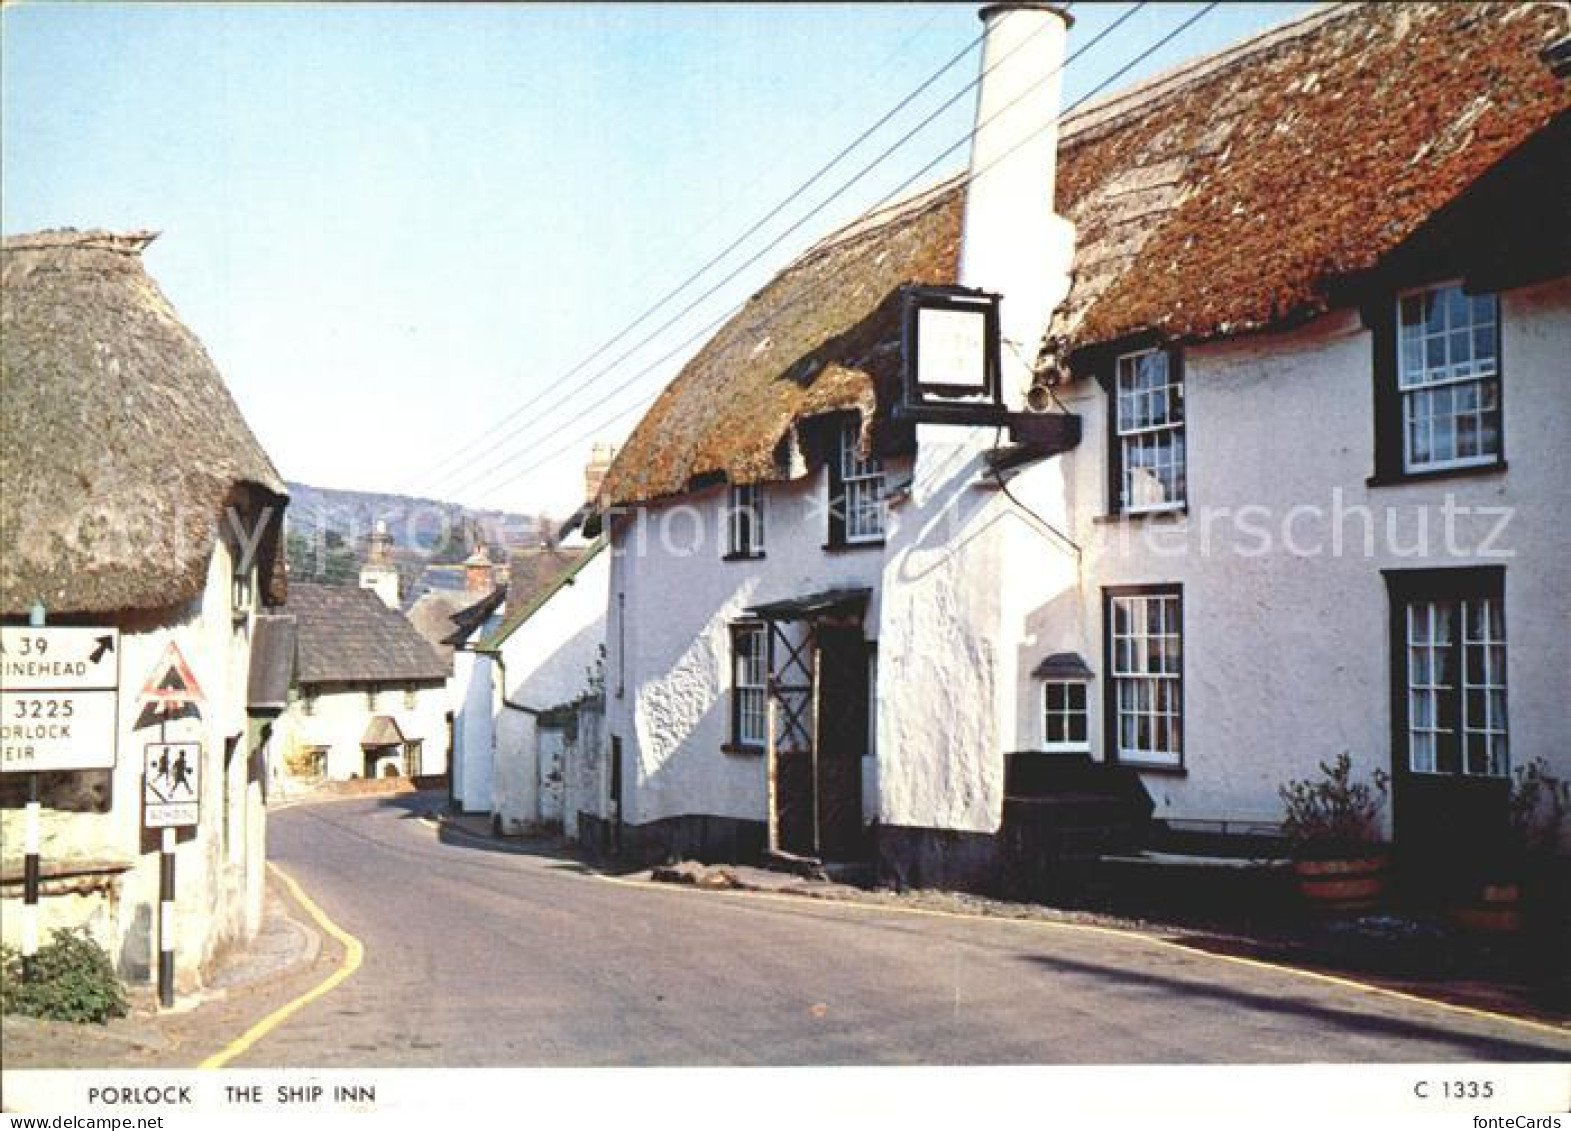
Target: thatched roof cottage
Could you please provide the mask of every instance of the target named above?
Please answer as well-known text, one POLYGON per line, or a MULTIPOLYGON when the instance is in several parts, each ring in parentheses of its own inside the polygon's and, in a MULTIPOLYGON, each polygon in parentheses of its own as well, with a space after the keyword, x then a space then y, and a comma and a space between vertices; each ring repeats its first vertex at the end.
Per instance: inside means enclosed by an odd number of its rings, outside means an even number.
MULTIPOLYGON (((265 835, 262 764, 266 757, 266 710, 248 711, 248 671, 254 617, 284 599, 281 525, 287 498, 283 482, 248 427, 211 359, 146 271, 141 257, 155 233, 60 230, 5 238, 0 316, 0 480, 0 617, 14 626, 40 605, 51 624, 113 625, 121 632, 115 769, 43 775, 43 926, 86 923, 128 974, 145 976, 156 953, 157 852, 140 827, 143 748, 150 740, 195 741, 202 746, 200 825, 181 839, 178 970, 188 981, 223 942, 245 936, 259 924, 265 835), (172 646, 180 650, 200 686, 203 702, 170 719, 147 709, 137 696, 172 646)), ((19 774, 5 779, 5 931, 12 939, 20 845, 19 774)))

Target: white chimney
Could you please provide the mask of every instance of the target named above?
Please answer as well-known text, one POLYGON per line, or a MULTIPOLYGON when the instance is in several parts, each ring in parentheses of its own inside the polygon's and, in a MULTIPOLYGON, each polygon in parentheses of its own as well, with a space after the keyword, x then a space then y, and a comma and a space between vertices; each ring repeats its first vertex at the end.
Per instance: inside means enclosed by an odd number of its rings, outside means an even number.
POLYGON ((1069 19, 1061 7, 1038 3, 996 3, 979 12, 985 26, 979 88, 962 235, 959 282, 963 285, 1000 293, 1004 400, 1013 411, 1023 409, 1033 363, 1052 314, 1068 294, 1074 246, 1074 226, 1053 212, 1061 86, 1069 19))

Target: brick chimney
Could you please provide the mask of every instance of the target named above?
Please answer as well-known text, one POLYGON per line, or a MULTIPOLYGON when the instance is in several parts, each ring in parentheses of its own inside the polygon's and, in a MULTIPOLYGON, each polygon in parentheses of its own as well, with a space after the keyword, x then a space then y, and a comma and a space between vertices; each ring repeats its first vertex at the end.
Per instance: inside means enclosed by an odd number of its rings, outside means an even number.
POLYGON ((393 558, 393 541, 385 521, 378 519, 369 540, 366 559, 359 573, 359 587, 373 589, 389 608, 399 609, 401 596, 400 580, 393 558))
POLYGON ((488 553, 483 543, 477 543, 468 559, 464 562, 466 592, 476 596, 482 596, 491 592, 495 583, 495 570, 488 553))

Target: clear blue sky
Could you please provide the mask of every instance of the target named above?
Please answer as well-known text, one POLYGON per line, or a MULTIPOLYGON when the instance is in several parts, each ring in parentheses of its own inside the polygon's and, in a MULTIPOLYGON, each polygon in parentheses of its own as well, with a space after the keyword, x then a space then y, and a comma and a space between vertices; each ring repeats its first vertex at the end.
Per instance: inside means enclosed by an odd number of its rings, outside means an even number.
MULTIPOLYGON (((575 504, 587 433, 618 440, 675 367, 660 364, 587 418, 578 414, 747 295, 811 241, 863 211, 964 135, 974 108, 969 95, 734 282, 624 364, 606 371, 622 351, 791 224, 977 74, 975 51, 801 200, 669 308, 569 381, 566 372, 747 227, 977 35, 976 4, 823 5, 150 6, 22 4, 3 8, 3 228, 8 234, 52 226, 153 227, 165 233, 146 255, 150 269, 217 361, 248 419, 285 476, 324 486, 407 490, 470 502, 563 513, 575 504), (504 432, 483 436, 505 414, 537 396, 539 403, 504 432)), ((1065 100, 1078 98, 1200 8, 1195 4, 1151 4, 1067 71, 1065 100)), ((1224 4, 1116 85, 1226 45, 1298 13, 1303 4, 1224 4)), ((1131 5, 1078 3, 1072 50, 1131 5)), ((963 146, 922 178, 925 183, 964 166, 963 146)))

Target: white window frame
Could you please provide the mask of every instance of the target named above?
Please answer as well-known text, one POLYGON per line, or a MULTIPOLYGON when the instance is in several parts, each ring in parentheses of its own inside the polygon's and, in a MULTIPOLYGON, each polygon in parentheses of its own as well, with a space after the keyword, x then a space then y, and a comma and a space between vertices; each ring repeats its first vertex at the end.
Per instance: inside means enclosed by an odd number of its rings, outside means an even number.
POLYGON ((1423 776, 1505 778, 1510 772, 1507 653, 1503 603, 1495 596, 1471 596, 1463 598, 1414 599, 1407 602, 1403 614, 1406 652, 1407 733, 1405 741, 1409 772, 1423 776), (1450 745, 1457 763, 1454 769, 1441 767, 1442 748, 1450 745), (1482 743, 1482 768, 1475 769, 1471 748, 1476 740, 1482 743), (1449 727, 1441 703, 1449 701, 1449 727))
POLYGON ((1179 590, 1145 593, 1110 593, 1107 607, 1109 655, 1107 693, 1112 697, 1109 715, 1112 733, 1105 740, 1115 762, 1140 767, 1173 768, 1183 767, 1184 728, 1182 672, 1183 628, 1182 594, 1179 590), (1128 610, 1130 632, 1119 633, 1118 615, 1121 604, 1128 610), (1125 747, 1125 719, 1134 721, 1136 745, 1125 747), (1139 730, 1142 719, 1151 738, 1149 745, 1139 744, 1139 730), (1151 631, 1151 605, 1159 607, 1158 632, 1151 631), (1166 733, 1166 744, 1158 745, 1157 732, 1166 733))
POLYGON ((860 428, 855 420, 846 423, 839 433, 838 462, 842 504, 844 508, 843 521, 844 541, 848 544, 861 544, 884 541, 887 522, 886 507, 884 496, 884 471, 881 459, 875 455, 862 456, 860 449, 860 428))
POLYGON ((768 628, 764 623, 744 622, 731 625, 731 663, 733 703, 731 745, 747 749, 762 749, 767 745, 768 695, 768 628), (743 642, 749 642, 745 651, 743 642))
POLYGON ((246 568, 233 570, 231 587, 232 612, 237 619, 242 618, 254 610, 256 601, 256 569, 254 565, 246 568))
POLYGON ((726 512, 727 530, 727 556, 737 558, 757 558, 765 556, 764 496, 760 485, 733 485, 729 490, 726 512))
POLYGON ((1404 472, 1411 473, 1496 465, 1503 459, 1503 415, 1500 359, 1501 325, 1498 293, 1465 295, 1459 278, 1400 291, 1395 300, 1397 394, 1400 402, 1402 465, 1404 472), (1453 452, 1461 452, 1460 420, 1473 419, 1478 452, 1474 455, 1420 460, 1414 459, 1413 428, 1420 399, 1433 397, 1443 391, 1451 401, 1452 411, 1442 414, 1432 413, 1425 418, 1431 433, 1430 452, 1434 450, 1433 421, 1450 419, 1453 452), (1406 322, 1404 308, 1411 299, 1435 295, 1443 323, 1437 331, 1427 332, 1427 323, 1406 322), (1468 323, 1454 328, 1450 292, 1454 291, 1467 300, 1468 323), (1476 356, 1479 332, 1488 330, 1492 341, 1492 355, 1482 359, 1476 356), (1454 334, 1466 337, 1468 359, 1453 360, 1454 334), (1485 421, 1494 416, 1494 448, 1484 452, 1485 421), (1444 360, 1437 366, 1428 365, 1428 352, 1432 343, 1439 346, 1444 360), (1457 408, 1457 399, 1471 392, 1472 407, 1457 408), (1489 320, 1476 320, 1481 302, 1487 301, 1489 320))
POLYGON ((1090 686, 1084 678, 1050 678, 1043 681, 1042 698, 1042 749, 1052 753, 1090 753, 1090 686), (1079 716, 1083 738, 1079 740, 1069 738, 1054 740, 1051 736, 1053 719, 1057 717, 1064 725, 1065 734, 1069 733, 1071 720, 1079 716), (1053 688, 1064 688, 1065 698, 1062 706, 1055 707, 1051 701, 1053 688), (1080 701, 1077 707, 1073 703, 1073 691, 1078 691, 1080 701))
POLYGON ((1114 386, 1111 406, 1119 460, 1117 491, 1120 512, 1131 514, 1152 513, 1184 509, 1188 501, 1187 433, 1184 409, 1184 378, 1170 351, 1153 348, 1120 355, 1115 360, 1114 386), (1175 496, 1155 502, 1136 502, 1132 488, 1132 475, 1137 470, 1147 470, 1131 461, 1131 453, 1149 443, 1154 445, 1166 440, 1170 445, 1172 486, 1154 479, 1175 496), (1141 360, 1160 356, 1165 372, 1165 383, 1158 387, 1146 387, 1138 384, 1141 360), (1144 421, 1139 424, 1126 417, 1126 409, 1138 398, 1143 399, 1144 421), (1162 395, 1164 407, 1161 420, 1157 421, 1155 411, 1157 395, 1162 395))

